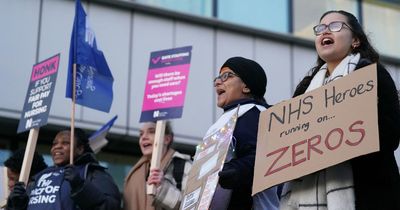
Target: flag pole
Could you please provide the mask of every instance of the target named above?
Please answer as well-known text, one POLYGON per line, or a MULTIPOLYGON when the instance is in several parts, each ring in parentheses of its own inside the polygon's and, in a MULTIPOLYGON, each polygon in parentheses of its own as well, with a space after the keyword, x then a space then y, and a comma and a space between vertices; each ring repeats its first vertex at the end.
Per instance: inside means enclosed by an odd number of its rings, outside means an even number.
POLYGON ((75 115, 75 111, 76 93, 76 63, 74 63, 73 66, 73 76, 72 95, 72 102, 71 121, 71 129, 70 134, 71 132, 70 139, 70 164, 73 165, 74 163, 74 129, 75 125, 74 123, 75 115))
POLYGON ((76 94, 76 75, 77 69, 76 71, 77 62, 77 58, 76 60, 77 52, 76 54, 77 48, 77 30, 78 16, 79 18, 78 11, 78 4, 80 4, 80 0, 77 0, 75 6, 75 15, 73 27, 73 46, 74 44, 73 51, 73 57, 72 64, 73 64, 72 68, 73 72, 72 71, 73 76, 72 89, 72 108, 71 113, 70 140, 70 164, 73 165, 74 163, 74 142, 75 114, 76 94))

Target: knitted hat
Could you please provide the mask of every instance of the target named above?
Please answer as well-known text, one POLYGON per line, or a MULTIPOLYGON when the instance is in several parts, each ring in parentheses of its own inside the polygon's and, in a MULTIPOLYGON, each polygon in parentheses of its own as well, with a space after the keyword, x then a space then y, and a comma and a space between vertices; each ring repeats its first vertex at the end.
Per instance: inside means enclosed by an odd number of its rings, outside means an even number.
POLYGON ((263 98, 266 90, 267 78, 264 69, 256 62, 252 60, 241 57, 231 57, 222 65, 221 69, 224 67, 229 67, 233 72, 237 74, 250 90, 250 93, 257 98, 263 98))

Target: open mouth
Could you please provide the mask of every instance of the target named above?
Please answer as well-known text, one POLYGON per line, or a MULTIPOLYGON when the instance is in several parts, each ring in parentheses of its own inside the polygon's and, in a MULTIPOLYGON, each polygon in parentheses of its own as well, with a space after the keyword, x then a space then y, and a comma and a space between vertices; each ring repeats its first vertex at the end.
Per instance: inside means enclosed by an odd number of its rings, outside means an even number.
POLYGON ((322 39, 321 44, 322 46, 326 46, 331 45, 334 43, 334 40, 330 38, 326 37, 322 39))
POLYGON ((217 95, 221 95, 221 94, 225 93, 225 90, 221 89, 217 89, 216 91, 217 95))
POLYGON ((142 144, 143 149, 144 148, 147 148, 152 146, 153 145, 149 143, 146 143, 142 144))
POLYGON ((54 152, 53 155, 55 157, 59 157, 64 155, 64 153, 60 152, 54 152))

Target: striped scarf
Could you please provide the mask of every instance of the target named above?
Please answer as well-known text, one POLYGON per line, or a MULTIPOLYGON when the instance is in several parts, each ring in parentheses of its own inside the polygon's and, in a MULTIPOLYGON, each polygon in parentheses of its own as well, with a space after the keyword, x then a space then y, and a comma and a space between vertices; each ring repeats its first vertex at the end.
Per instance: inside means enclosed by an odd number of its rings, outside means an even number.
MULTIPOLYGON (((300 210, 304 209, 311 210, 355 210, 355 201, 353 177, 352 169, 349 161, 346 161, 337 165, 329 167, 320 171, 313 173, 292 181, 285 183, 282 193, 282 197, 280 205, 280 210, 300 210)), ((327 73, 327 64, 325 63, 314 77, 306 91, 308 92, 324 85, 330 82, 345 76, 354 71, 357 64, 360 58, 360 54, 351 54, 342 60, 329 77, 326 77, 327 73)))

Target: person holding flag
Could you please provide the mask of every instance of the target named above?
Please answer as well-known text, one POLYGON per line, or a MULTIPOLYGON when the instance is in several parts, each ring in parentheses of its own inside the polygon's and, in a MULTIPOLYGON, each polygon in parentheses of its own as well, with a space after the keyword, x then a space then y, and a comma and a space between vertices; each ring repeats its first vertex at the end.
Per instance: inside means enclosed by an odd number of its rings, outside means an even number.
POLYGON ((116 210, 120 208, 121 198, 118 188, 110 175, 104 167, 100 166, 94 155, 92 150, 89 145, 89 141, 86 135, 82 129, 76 128, 74 137, 75 145, 75 165, 68 165, 70 157, 70 130, 62 130, 56 135, 51 148, 51 154, 53 159, 54 165, 38 173, 26 190, 22 182, 17 183, 10 195, 9 201, 7 205, 7 209, 14 210, 37 209, 44 210, 48 209, 69 210, 89 210, 93 209, 112 210, 116 210))

